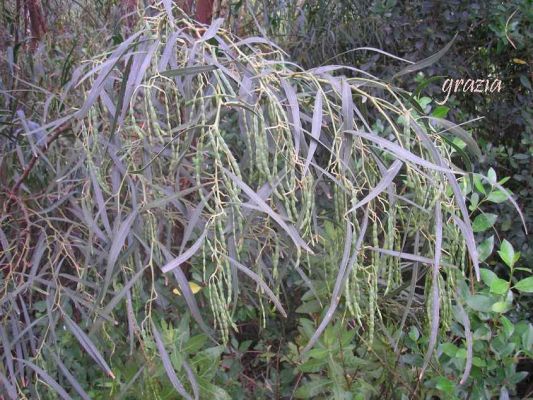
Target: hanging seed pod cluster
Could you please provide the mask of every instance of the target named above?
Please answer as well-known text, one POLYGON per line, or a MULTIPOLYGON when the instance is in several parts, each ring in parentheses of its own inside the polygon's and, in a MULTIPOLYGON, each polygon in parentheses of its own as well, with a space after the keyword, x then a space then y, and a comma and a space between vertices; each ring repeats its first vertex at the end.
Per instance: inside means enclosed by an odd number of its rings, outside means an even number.
MULTIPOLYGON (((260 301, 264 313, 273 303, 281 313, 285 312, 277 296, 287 270, 297 268, 309 277, 317 277, 316 262, 325 252, 322 239, 324 221, 331 221, 344 233, 343 253, 338 255, 332 301, 324 323, 342 301, 371 341, 377 320, 383 318, 379 300, 401 287, 414 264, 420 264, 420 274, 425 277, 429 320, 441 314, 440 323, 446 325, 456 279, 469 272, 466 265, 478 266, 467 215, 457 179, 463 174, 448 162, 447 146, 438 132, 409 101, 404 92, 351 67, 331 66, 304 71, 287 61, 284 52, 263 38, 237 39, 221 28, 221 19, 204 29, 195 25, 176 10, 161 10, 145 20, 147 28, 125 41, 112 53, 95 61, 80 81, 86 92, 84 104, 76 114, 80 128, 80 140, 86 150, 85 162, 93 177, 91 195, 118 202, 128 212, 135 212, 139 229, 133 237, 148 255, 154 276, 162 272, 174 275, 196 319, 207 328, 184 275, 184 269, 202 276, 215 326, 226 341, 234 324, 232 309, 250 278, 257 285, 259 300, 267 295, 269 302, 260 301), (465 245, 469 244, 471 264, 467 264, 465 245), (379 131, 375 130, 377 120, 386 125, 379 131), (175 226, 181 227, 183 234, 175 235, 175 226)), ((100 213, 101 223, 105 228, 105 213, 100 213)))

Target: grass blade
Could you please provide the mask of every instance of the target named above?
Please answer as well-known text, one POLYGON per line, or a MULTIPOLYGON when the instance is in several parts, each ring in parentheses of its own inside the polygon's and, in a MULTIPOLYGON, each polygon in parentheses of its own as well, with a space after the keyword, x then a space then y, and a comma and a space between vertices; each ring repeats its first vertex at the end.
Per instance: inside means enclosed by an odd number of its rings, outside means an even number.
POLYGON ((448 168, 442 167, 428 161, 419 157, 407 150, 398 145, 376 135, 360 131, 346 131, 346 132, 363 138, 371 141, 381 146, 390 152, 396 157, 427 168, 430 169, 441 172, 447 172, 455 174, 461 173, 462 172, 452 170, 448 168))
POLYGON ((353 254, 347 265, 345 261, 348 259, 344 257, 348 254, 351 244, 351 229, 347 229, 347 236, 345 240, 345 248, 342 262, 338 272, 333 292, 331 301, 325 316, 305 347, 301 353, 307 353, 315 344, 333 317, 335 311, 339 303, 342 289, 345 287, 345 283, 351 269, 355 263, 363 242, 366 232, 368 226, 369 214, 370 209, 367 206, 364 216, 353 254))
POLYGON ((17 393, 16 389, 8 380, 2 372, 0 372, 0 382, 3 387, 5 391, 11 400, 17 400, 17 393))
POLYGON ((98 298, 103 299, 111 282, 115 265, 123 246, 125 245, 126 238, 130 232, 131 227, 137 215, 137 209, 134 209, 130 214, 120 225, 113 237, 113 240, 110 248, 104 281, 102 289, 98 298))
POLYGON ((197 75, 203 73, 210 72, 218 69, 217 65, 206 65, 204 66, 196 66, 186 67, 175 69, 164 70, 159 73, 161 76, 168 77, 184 76, 191 75, 197 75))
POLYGON ((470 321, 468 315, 464 309, 461 303, 456 296, 456 303, 459 316, 461 317, 464 328, 466 342, 467 352, 465 368, 460 382, 461 385, 464 385, 469 377, 472 365, 473 355, 473 339, 472 332, 470 326, 470 321))

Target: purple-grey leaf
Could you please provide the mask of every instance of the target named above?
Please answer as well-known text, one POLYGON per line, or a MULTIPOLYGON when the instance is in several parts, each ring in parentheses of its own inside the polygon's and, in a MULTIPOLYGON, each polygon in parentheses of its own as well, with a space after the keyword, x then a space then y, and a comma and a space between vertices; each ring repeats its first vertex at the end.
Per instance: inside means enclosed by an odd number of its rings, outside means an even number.
POLYGON ((436 233, 434 255, 434 261, 432 271, 432 298, 431 325, 430 334, 427 352, 424 359, 424 362, 419 375, 419 379, 422 379, 433 354, 437 341, 440 317, 439 279, 440 273, 440 260, 442 252, 442 221, 441 204, 438 198, 435 207, 435 227, 436 233))
POLYGON ((153 321, 151 322, 153 336, 163 364, 163 366, 168 377, 173 386, 181 396, 188 400, 192 400, 192 397, 186 391, 183 385, 177 375, 171 362, 170 357, 165 347, 161 337, 153 321))
POLYGON ((379 183, 370 191, 371 192, 350 209, 347 213, 352 212, 371 201, 387 189, 394 179, 403 165, 400 160, 395 160, 391 166, 386 172, 383 176, 379 183))
POLYGON ((83 331, 67 314, 63 314, 63 318, 67 327, 72 333, 76 338, 80 344, 110 378, 115 379, 115 376, 107 363, 96 347, 87 335, 83 331))
POLYGON ((223 171, 233 180, 235 184, 241 188, 250 199, 254 201, 261 210, 266 213, 282 227, 297 246, 301 247, 311 254, 314 254, 309 247, 296 231, 294 227, 290 228, 280 215, 277 213, 246 184, 238 177, 222 166, 223 171))
POLYGON ((268 296, 272 301, 280 313, 285 317, 288 317, 280 301, 279 300, 265 282, 256 273, 252 271, 248 268, 237 261, 230 257, 227 257, 230 263, 237 267, 239 270, 256 282, 268 296))
POLYGON ((186 251, 181 254, 173 260, 164 265, 161 269, 164 274, 178 267, 197 253, 197 252, 203 244, 207 233, 207 229, 204 229, 204 231, 201 235, 191 247, 186 251))
POLYGON ((318 89, 316 97, 313 114, 312 124, 311 131, 311 139, 307 156, 302 174, 305 177, 307 173, 309 166, 317 147, 318 142, 320 139, 320 135, 322 124, 323 116, 322 95, 322 91, 318 89))

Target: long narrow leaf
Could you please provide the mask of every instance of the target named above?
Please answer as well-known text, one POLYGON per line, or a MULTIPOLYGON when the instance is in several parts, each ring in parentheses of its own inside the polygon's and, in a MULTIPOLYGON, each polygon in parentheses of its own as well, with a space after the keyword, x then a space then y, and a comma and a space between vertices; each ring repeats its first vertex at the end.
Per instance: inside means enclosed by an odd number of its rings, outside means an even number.
POLYGON ((410 65, 404 68, 395 74, 393 75, 392 79, 396 78, 403 75, 414 72, 427 67, 433 64, 439 60, 443 56, 445 55, 450 48, 454 42, 457 36, 457 33, 447 45, 436 53, 429 57, 420 61, 410 65))
POLYGON ((458 171, 454 171, 448 168, 442 167, 421 158, 412 153, 396 144, 389 141, 376 135, 360 131, 345 131, 348 133, 364 138, 373 142, 381 146, 392 153, 392 154, 398 158, 436 171, 443 172, 447 172, 457 174, 463 174, 458 171))
POLYGON ((305 250, 311 254, 313 254, 312 250, 308 246, 305 242, 298 234, 294 229, 290 229, 281 216, 277 213, 269 206, 267 205, 265 201, 258 196, 250 187, 239 178, 235 175, 226 169, 227 168, 221 167, 224 171, 257 205, 262 211, 266 213, 271 217, 286 231, 289 236, 297 246, 301 247, 305 250))
MULTIPOLYGON (((350 260, 347 269, 346 264, 341 265, 337 277, 330 304, 323 319, 318 327, 303 350, 304 354, 313 347, 333 317, 333 315, 340 301, 342 287, 344 289, 346 280, 352 267, 355 263, 364 239, 368 225, 369 209, 367 206, 363 219, 358 238, 356 242, 354 251, 350 260)), ((345 242, 345 250, 344 254, 347 254, 346 250, 351 244, 351 239, 347 248, 345 242)), ((347 234, 346 239, 352 238, 350 234, 347 234)))
POLYGON ((126 219, 120 224, 113 237, 108 257, 103 286, 101 291, 100 298, 103 299, 111 282, 116 262, 123 247, 127 237, 130 233, 130 229, 138 213, 137 209, 134 209, 126 219))
POLYGON ((159 333, 153 321, 152 322, 152 333, 163 364, 163 366, 168 377, 173 386, 181 396, 188 400, 192 400, 192 397, 186 391, 183 385, 180 380, 176 374, 171 362, 170 357, 166 349, 159 333))
POLYGON ((473 338, 468 315, 462 305, 460 301, 457 299, 456 303, 459 316, 461 317, 464 328, 466 342, 467 352, 465 368, 460 382, 461 386, 465 384, 470 374, 473 358, 473 338))
POLYGON ((420 373, 418 378, 421 380, 430 361, 437 342, 437 338, 439 326, 440 316, 439 280, 440 272, 440 261, 442 249, 442 224, 441 203, 437 200, 435 208, 435 223, 436 237, 435 242, 433 271, 432 278, 432 295, 431 304, 432 308, 431 317, 431 327, 428 347, 420 373))
POLYGON ((320 139, 320 135, 323 119, 322 93, 319 89, 315 101, 312 122, 311 135, 311 139, 307 156, 304 166, 302 174, 305 177, 307 173, 309 166, 317 147, 318 142, 320 139))
POLYGON ((279 300, 265 282, 256 273, 252 271, 248 268, 237 261, 230 257, 227 257, 230 263, 234 265, 242 272, 256 282, 269 297, 280 312, 284 317, 288 317, 280 301, 279 300))
POLYGON ((63 318, 67 327, 72 333, 76 338, 81 345, 86 351, 95 361, 110 378, 115 379, 115 376, 107 363, 96 347, 87 335, 83 331, 67 314, 63 314, 63 318))
POLYGON ((347 213, 353 212, 358 208, 366 204, 371 201, 379 195, 388 188, 391 183, 396 176, 403 165, 401 161, 396 160, 386 172, 383 176, 379 183, 373 188, 367 196, 366 196, 350 209, 347 213))
POLYGON ((67 400, 72 400, 68 393, 44 370, 30 361, 23 359, 18 360, 23 364, 27 366, 36 372, 44 382, 54 390, 62 399, 67 400))
POLYGON ((207 229, 204 229, 204 232, 202 234, 190 248, 179 256, 170 262, 161 267, 162 273, 166 273, 178 267, 193 256, 200 248, 203 244, 207 233, 207 229))

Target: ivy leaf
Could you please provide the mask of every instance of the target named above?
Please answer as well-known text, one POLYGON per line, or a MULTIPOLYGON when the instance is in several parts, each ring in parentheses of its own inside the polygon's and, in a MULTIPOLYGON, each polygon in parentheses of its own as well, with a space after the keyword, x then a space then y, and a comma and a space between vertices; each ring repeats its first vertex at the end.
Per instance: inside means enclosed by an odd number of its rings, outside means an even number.
POLYGON ((514 288, 522 292, 529 293, 533 293, 533 276, 529 277, 521 280, 514 285, 514 288))
POLYGON ((508 267, 512 268, 514 264, 515 260, 515 254, 514 250, 512 246, 508 241, 504 239, 500 246, 500 251, 499 249, 498 253, 500 257, 508 267))
POLYGON ((472 228, 474 232, 481 232, 485 231, 493 226, 497 219, 497 215, 495 214, 491 214, 487 213, 485 214, 481 214, 477 216, 474 220, 472 224, 472 228))

